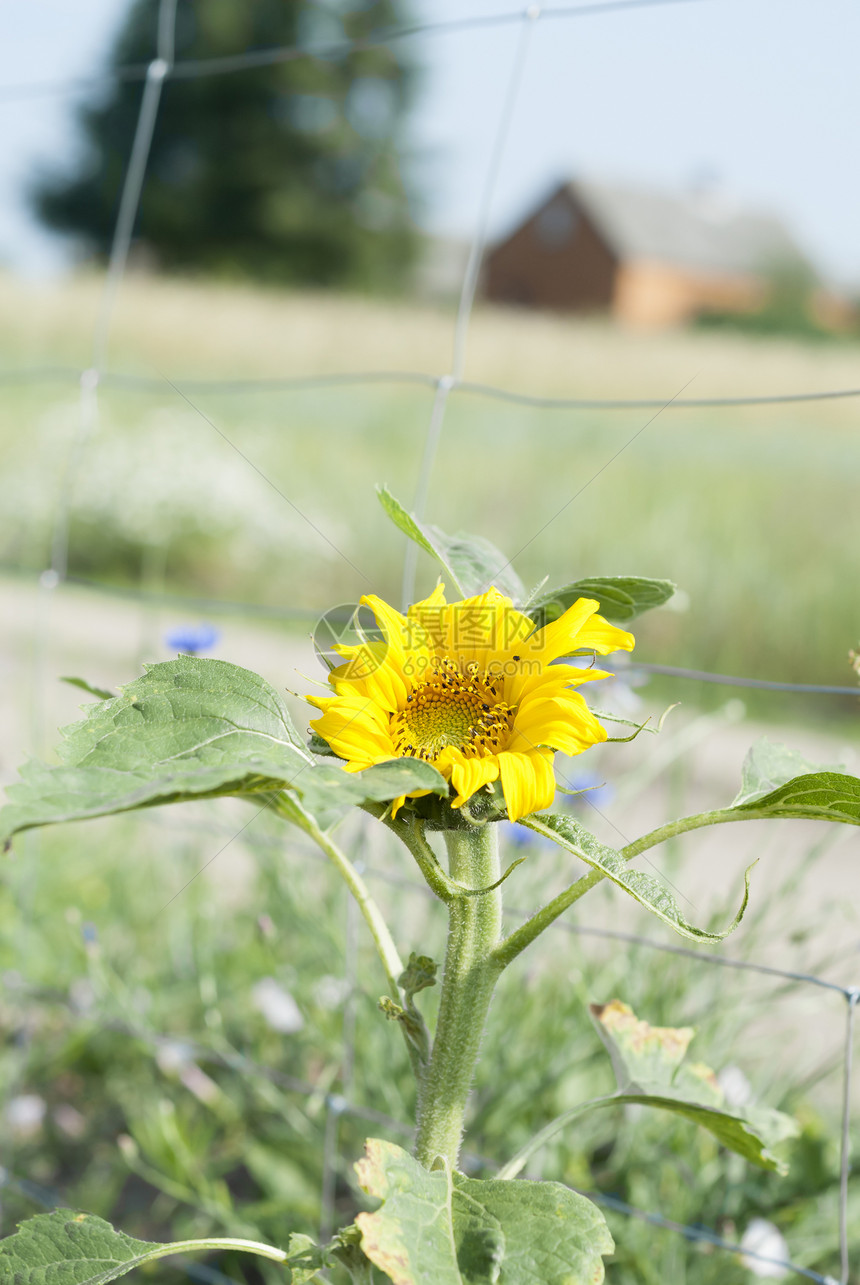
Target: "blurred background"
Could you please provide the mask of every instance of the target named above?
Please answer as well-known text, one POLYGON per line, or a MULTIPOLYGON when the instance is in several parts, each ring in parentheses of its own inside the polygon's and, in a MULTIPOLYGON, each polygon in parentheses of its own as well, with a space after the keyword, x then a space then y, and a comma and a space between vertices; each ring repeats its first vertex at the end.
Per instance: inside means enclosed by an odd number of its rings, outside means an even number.
MULTIPOLYGON (((856 165, 858 10, 846 0, 714 0, 551 7, 527 16, 488 0, 177 1, 34 0, 4 15, 0 59, 0 665, 0 783, 9 784, 27 753, 50 755, 58 726, 78 718, 81 691, 59 681, 70 674, 109 689, 181 649, 245 664, 291 692, 323 677, 308 637, 322 611, 371 591, 400 600, 404 546, 373 496, 377 481, 446 529, 479 532, 513 555, 526 582, 629 573, 672 578, 681 592, 637 625, 637 661, 769 682, 842 688, 841 694, 730 686, 626 668, 600 704, 643 719, 681 700, 662 734, 559 765, 567 784, 602 788, 576 803, 583 821, 612 844, 675 814, 730 801, 747 744, 764 733, 819 761, 857 767, 858 541, 857 396, 792 397, 860 390, 860 179, 856 165), (453 370, 459 378, 440 404, 437 380, 453 370)), ((356 1200, 349 1166, 368 1131, 403 1141, 412 1101, 396 1035, 374 1010, 382 979, 338 887, 302 843, 258 822, 238 839, 243 810, 228 804, 176 809, 25 837, 2 865, 0 925, 0 1228, 55 1202, 89 1208, 153 1238, 231 1231, 278 1240, 347 1221, 356 1200)), ((651 1021, 701 1026, 699 1057, 742 1075, 734 1089, 799 1114, 804 1127, 791 1179, 756 1176, 682 1123, 602 1119, 546 1150, 539 1172, 616 1200, 614 1282, 742 1282, 778 1270, 654 1223, 694 1224, 729 1242, 770 1234, 768 1255, 836 1276, 843 1003, 838 993, 562 930, 502 990, 482 1067, 473 1131, 474 1165, 497 1160, 568 1103, 603 1090, 606 1071, 581 1005, 619 993, 651 1021)), ((850 986, 859 962, 857 839, 781 822, 766 831, 695 836, 651 855, 697 923, 727 915, 744 865, 758 854, 753 913, 724 953, 850 986)), ((357 822, 349 835, 411 948, 440 956, 443 928, 399 853, 357 822)), ((526 909, 572 874, 553 854, 532 847, 509 898, 526 909)), ((572 927, 668 937, 607 892, 572 927)), ((229 1262, 158 1270, 255 1280, 270 1270, 229 1262)), ((431 589, 437 571, 422 561, 416 590, 431 589)))

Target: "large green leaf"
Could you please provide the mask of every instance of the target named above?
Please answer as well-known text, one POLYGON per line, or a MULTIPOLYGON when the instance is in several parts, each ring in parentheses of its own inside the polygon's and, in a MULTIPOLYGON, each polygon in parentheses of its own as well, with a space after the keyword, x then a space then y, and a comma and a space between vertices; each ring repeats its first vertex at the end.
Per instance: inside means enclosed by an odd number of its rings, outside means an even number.
POLYGON ((22 781, 9 787, 10 804, 0 812, 0 842, 29 827, 111 814, 165 803, 223 796, 258 796, 287 788, 296 789, 311 812, 329 813, 369 799, 384 801, 419 788, 446 795, 448 786, 433 766, 413 759, 395 760, 353 775, 331 764, 318 764, 301 742, 280 694, 260 676, 224 661, 183 656, 173 661, 153 665, 118 696, 86 707, 84 720, 65 729, 57 768, 33 760, 21 769, 22 781))
POLYGON ((596 1285, 604 1279, 603 1256, 613 1252, 614 1244, 602 1213, 589 1199, 556 1182, 473 1180, 454 1174, 454 1226, 459 1246, 465 1246, 468 1232, 485 1227, 491 1230, 497 1222, 505 1239, 499 1276, 464 1276, 464 1280, 509 1282, 513 1285, 596 1285))
POLYGON ((504 1281, 514 1285, 596 1285, 604 1279, 602 1256, 613 1251, 613 1243, 602 1214, 590 1201, 559 1184, 469 1179, 446 1169, 427 1171, 403 1150, 391 1143, 370 1139, 364 1159, 355 1167, 361 1187, 384 1203, 375 1213, 361 1213, 356 1220, 364 1254, 397 1285, 492 1285, 504 1281))
POLYGON ((765 813, 776 817, 798 817, 860 824, 860 779, 845 773, 841 766, 824 766, 812 763, 787 747, 762 738, 750 748, 743 766, 741 790, 731 805, 731 811, 765 813))
POLYGON ((798 1133, 797 1123, 790 1117, 771 1108, 751 1107, 742 1113, 728 1108, 723 1091, 711 1069, 701 1063, 691 1063, 685 1060, 688 1046, 695 1033, 692 1028, 659 1028, 639 1019, 625 1003, 615 1000, 606 1005, 591 1005, 591 1013, 611 1056, 618 1084, 617 1101, 657 1107, 683 1116, 708 1129, 725 1146, 763 1168, 785 1173, 787 1167, 777 1148, 798 1133))
POLYGON ((632 868, 619 852, 601 843, 587 830, 568 814, 537 814, 520 819, 519 823, 562 846, 594 869, 600 872, 681 935, 699 942, 717 942, 730 934, 740 922, 748 904, 750 867, 746 872, 744 896, 736 916, 724 931, 712 932, 694 927, 684 918, 674 898, 667 888, 655 877, 632 868))
POLYGON ((446 798, 449 793, 449 784, 432 764, 414 758, 398 758, 386 761, 357 773, 346 772, 343 768, 323 763, 295 780, 295 792, 300 795, 305 806, 319 821, 328 823, 350 806, 358 806, 369 801, 386 802, 419 789, 446 798))
POLYGON ((800 754, 784 745, 770 742, 766 737, 762 737, 750 747, 743 765, 741 788, 731 806, 738 807, 764 798, 792 780, 801 776, 820 773, 837 774, 845 773, 842 765, 823 765, 814 763, 804 758, 800 754))
POLYGON ((525 597, 525 587, 503 553, 482 537, 461 533, 451 536, 410 514, 385 487, 377 487, 380 502, 386 513, 398 528, 426 552, 439 561, 465 598, 481 594, 493 586, 519 604, 525 597))
POLYGON ((860 779, 845 774, 823 771, 796 777, 769 793, 733 807, 727 811, 742 816, 747 813, 754 817, 814 819, 860 825, 860 779))
POLYGON ((751 820, 788 818, 820 820, 838 823, 860 825, 860 779, 836 769, 818 767, 788 748, 761 739, 752 746, 744 763, 742 785, 733 803, 728 807, 683 817, 667 823, 626 845, 622 855, 627 860, 672 837, 710 825, 751 820))
POLYGON ((676 587, 671 581, 629 576, 586 578, 564 586, 542 592, 529 607, 529 614, 534 617, 539 627, 557 618, 580 598, 597 599, 600 604, 600 614, 613 623, 626 624, 648 610, 660 606, 674 595, 676 587))
POLYGON ((282 1250, 255 1242, 228 1238, 184 1241, 166 1244, 137 1240, 116 1229, 99 1217, 62 1209, 34 1217, 23 1223, 15 1233, 0 1242, 0 1285, 105 1285, 139 1266, 172 1254, 206 1251, 214 1249, 247 1251, 284 1263, 288 1257, 282 1250))

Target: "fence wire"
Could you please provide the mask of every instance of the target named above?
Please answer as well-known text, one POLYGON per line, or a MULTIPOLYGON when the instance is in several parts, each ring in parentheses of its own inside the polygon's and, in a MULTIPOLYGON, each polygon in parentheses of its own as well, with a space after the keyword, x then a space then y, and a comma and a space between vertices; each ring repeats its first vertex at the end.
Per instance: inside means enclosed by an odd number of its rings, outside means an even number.
MULTIPOLYGON (((401 40, 504 26, 520 28, 492 146, 454 330, 451 371, 443 374, 409 371, 357 371, 274 380, 181 380, 182 395, 209 393, 227 395, 377 383, 412 383, 436 389, 415 496, 416 512, 423 514, 448 399, 455 394, 492 398, 544 410, 667 410, 788 404, 860 397, 860 388, 712 398, 672 398, 594 399, 549 397, 463 380, 465 347, 508 129, 514 116, 532 31, 538 21, 592 17, 618 12, 696 2, 692 0, 608 0, 604 3, 545 8, 535 4, 524 9, 390 28, 360 40, 253 50, 222 58, 178 61, 174 58, 176 0, 159 0, 154 59, 91 77, 0 86, 0 102, 89 89, 114 81, 144 82, 134 138, 122 188, 100 308, 93 332, 91 365, 84 371, 52 366, 0 372, 0 384, 78 380, 80 412, 53 529, 50 566, 40 575, 40 594, 45 598, 36 623, 34 685, 44 682, 50 599, 62 583, 82 585, 97 592, 135 598, 145 603, 175 604, 285 619, 307 618, 303 612, 117 589, 68 575, 68 538, 74 480, 97 420, 99 387, 164 389, 164 382, 107 370, 108 349, 117 297, 125 274, 164 82, 251 70, 301 58, 328 57, 401 40)), ((744 970, 841 993, 845 1002, 840 1153, 839 1245, 842 1272, 838 1283, 795 1263, 759 1255, 707 1229, 674 1222, 659 1212, 638 1209, 606 1193, 586 1193, 608 1208, 748 1260, 825 1285, 849 1285, 848 1200, 854 1019, 860 988, 840 985, 815 976, 668 945, 632 934, 560 922, 554 930, 607 939, 701 961, 712 967, 744 970)), ((344 1009, 342 1092, 325 1094, 325 1147, 321 1201, 321 1234, 333 1231, 335 1183, 339 1160, 339 1120, 348 1113, 406 1135, 412 1127, 351 1100, 355 1031, 353 1000, 358 988, 356 922, 352 908, 346 912, 346 983, 350 994, 344 1009)), ((857 695, 854 688, 779 683, 654 665, 636 665, 638 669, 703 681, 821 694, 857 695)), ((238 1053, 233 1063, 245 1073, 277 1080, 283 1088, 306 1096, 319 1095, 320 1088, 253 1063, 238 1053)), ((47 1207, 61 1203, 60 1196, 0 1167, 0 1187, 12 1187, 47 1207)), ((189 1276, 214 1283, 231 1280, 213 1268, 188 1264, 189 1276)), ((408 562, 404 570, 404 593, 411 587, 415 564, 408 562)), ((199 1058, 231 1058, 195 1045, 199 1058)), ((159 1035, 137 1029, 133 1033, 158 1045, 159 1035)), ((385 872, 368 870, 396 886, 398 881, 385 872)), ((261 839, 245 835, 245 841, 258 844, 261 839)))

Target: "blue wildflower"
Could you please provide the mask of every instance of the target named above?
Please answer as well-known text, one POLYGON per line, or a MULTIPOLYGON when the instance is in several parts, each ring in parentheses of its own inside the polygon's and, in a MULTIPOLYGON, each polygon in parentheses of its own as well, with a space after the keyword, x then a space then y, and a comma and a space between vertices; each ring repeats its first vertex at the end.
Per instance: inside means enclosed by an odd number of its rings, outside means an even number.
POLYGON ((220 632, 213 626, 208 624, 181 626, 167 633, 164 640, 168 648, 186 654, 195 655, 201 652, 211 650, 220 638, 220 632))

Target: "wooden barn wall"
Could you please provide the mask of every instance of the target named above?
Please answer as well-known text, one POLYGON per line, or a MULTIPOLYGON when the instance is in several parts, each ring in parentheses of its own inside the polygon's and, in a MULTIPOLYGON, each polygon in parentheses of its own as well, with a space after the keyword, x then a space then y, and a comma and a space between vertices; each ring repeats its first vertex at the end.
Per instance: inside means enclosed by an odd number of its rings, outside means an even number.
POLYGON ((613 300, 616 260, 590 222, 569 197, 556 195, 488 256, 484 277, 484 295, 492 301, 551 310, 590 312, 609 311, 613 300), (563 223, 563 201, 567 204, 573 223, 566 238, 548 236, 546 220, 551 209, 563 223))

